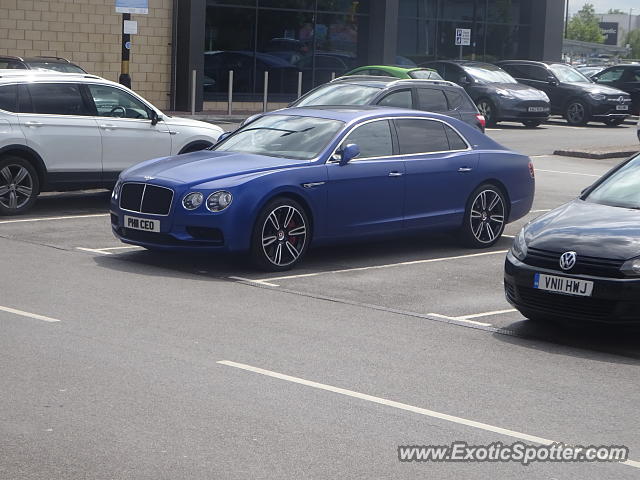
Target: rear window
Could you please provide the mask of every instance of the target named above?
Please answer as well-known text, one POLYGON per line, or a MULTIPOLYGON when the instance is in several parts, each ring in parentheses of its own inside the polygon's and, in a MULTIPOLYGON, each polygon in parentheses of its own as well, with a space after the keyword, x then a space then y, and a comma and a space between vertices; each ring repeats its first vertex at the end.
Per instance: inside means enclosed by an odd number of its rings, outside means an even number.
POLYGON ((474 111, 476 110, 475 106, 470 99, 466 96, 459 92, 451 91, 444 91, 445 94, 449 103, 449 107, 453 110, 464 109, 474 111))
POLYGON ((418 96, 420 107, 423 110, 438 112, 443 112, 449 109, 445 95, 441 90, 429 88, 418 88, 418 96))
POLYGON ((295 106, 332 105, 366 105, 370 103, 376 95, 380 92, 380 88, 361 85, 345 84, 330 84, 311 92, 296 103, 295 106))
POLYGON ((11 112, 17 112, 17 85, 4 85, 0 87, 0 109, 11 112))
POLYGON ((431 120, 415 119, 398 119, 396 122, 400 151, 401 154, 411 154, 435 152, 445 151, 449 150, 449 144, 443 123, 431 120))
POLYGON ((92 115, 85 102, 80 89, 80 85, 69 83, 35 83, 28 86, 31 96, 33 113, 44 114, 71 115, 92 115))

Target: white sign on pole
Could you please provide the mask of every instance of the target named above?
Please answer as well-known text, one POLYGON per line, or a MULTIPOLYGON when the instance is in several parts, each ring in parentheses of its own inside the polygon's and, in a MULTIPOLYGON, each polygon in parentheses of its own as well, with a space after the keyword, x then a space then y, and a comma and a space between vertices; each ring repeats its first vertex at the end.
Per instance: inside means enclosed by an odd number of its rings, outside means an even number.
POLYGON ((455 41, 455 46, 469 46, 471 43, 471 29, 456 28, 455 41))
POLYGON ((134 35, 138 33, 138 25, 137 21, 125 20, 123 22, 123 33, 126 34, 134 34, 134 35))
POLYGON ((148 0, 115 0, 115 7, 116 13, 141 14, 148 14, 148 0))

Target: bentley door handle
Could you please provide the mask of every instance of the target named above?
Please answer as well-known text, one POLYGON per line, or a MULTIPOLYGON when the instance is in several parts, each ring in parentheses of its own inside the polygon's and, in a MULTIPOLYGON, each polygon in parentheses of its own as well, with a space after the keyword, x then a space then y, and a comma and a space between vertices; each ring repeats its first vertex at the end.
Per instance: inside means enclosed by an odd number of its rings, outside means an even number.
POLYGON ((463 173, 472 171, 473 169, 469 167, 460 167, 457 171, 463 173))
POLYGON ((401 172, 395 171, 391 171, 393 172, 389 172, 388 176, 391 177, 399 177, 403 175, 403 173, 401 172))

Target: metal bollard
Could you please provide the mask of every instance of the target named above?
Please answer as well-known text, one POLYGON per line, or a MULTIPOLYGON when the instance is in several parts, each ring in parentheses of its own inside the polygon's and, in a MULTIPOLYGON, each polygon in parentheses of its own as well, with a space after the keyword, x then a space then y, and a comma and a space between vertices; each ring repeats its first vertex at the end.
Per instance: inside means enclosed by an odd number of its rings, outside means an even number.
POLYGON ((233 83, 234 71, 230 69, 229 73, 229 77, 228 96, 228 115, 232 114, 233 92, 233 83))
POLYGON ((196 96, 197 76, 197 72, 194 68, 194 70, 192 70, 192 78, 191 99, 191 115, 195 115, 196 101, 196 96))
POLYGON ((263 103, 263 112, 267 112, 268 94, 268 90, 269 72, 265 70, 264 75, 264 82, 263 103))
POLYGON ((299 71, 298 74, 297 94, 297 98, 300 98, 302 94, 302 71, 299 71))

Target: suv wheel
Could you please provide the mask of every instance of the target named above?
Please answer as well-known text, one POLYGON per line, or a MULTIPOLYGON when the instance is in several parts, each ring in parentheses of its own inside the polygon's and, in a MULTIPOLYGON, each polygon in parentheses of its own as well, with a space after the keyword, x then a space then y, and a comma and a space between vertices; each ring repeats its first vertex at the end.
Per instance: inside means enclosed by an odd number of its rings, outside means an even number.
POLYGON ((496 119, 496 112, 495 108, 493 104, 489 99, 482 99, 478 100, 477 106, 480 113, 485 117, 486 127, 495 126, 497 122, 496 119))
POLYGON ((39 180, 36 172, 32 165, 27 161, 19 157, 9 156, 0 159, 0 215, 16 215, 24 213, 32 207, 35 202, 39 189, 39 180))
POLYGON ((587 124, 590 116, 589 109, 586 103, 580 100, 571 100, 567 105, 565 112, 565 117, 568 123, 573 126, 583 126, 587 124))

